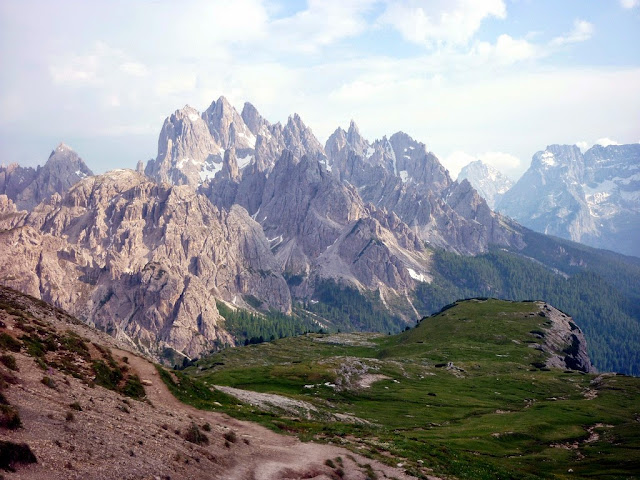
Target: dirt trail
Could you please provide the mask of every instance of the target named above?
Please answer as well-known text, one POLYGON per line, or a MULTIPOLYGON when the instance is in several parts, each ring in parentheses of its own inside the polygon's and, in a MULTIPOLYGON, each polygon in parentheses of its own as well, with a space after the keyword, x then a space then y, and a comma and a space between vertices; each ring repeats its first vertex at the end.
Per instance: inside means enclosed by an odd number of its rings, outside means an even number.
POLYGON ((277 434, 260 425, 231 418, 225 414, 199 410, 178 401, 170 392, 158 376, 154 365, 144 359, 125 351, 113 350, 116 355, 128 357, 129 363, 138 373, 141 379, 152 381, 152 386, 144 386, 148 397, 152 404, 166 408, 177 414, 187 414, 203 422, 209 422, 214 430, 223 431, 233 430, 245 444, 244 448, 235 450, 232 458, 221 479, 234 480, 327 479, 337 478, 334 470, 325 465, 326 460, 341 457, 343 462, 344 480, 364 480, 368 477, 364 465, 370 464, 379 479, 394 478, 401 480, 415 478, 404 473, 402 468, 393 468, 358 455, 339 447, 309 442, 305 444, 294 437, 277 434))
MULTIPOLYGON (((117 358, 127 357, 130 371, 137 373, 145 385, 148 402, 130 399, 113 390, 97 386, 85 375, 74 376, 50 365, 45 368, 23 349, 12 354, 15 358, 15 371, 0 363, 0 377, 7 380, 2 388, 3 400, 18 412, 22 427, 13 430, 1 429, 0 438, 15 444, 27 444, 38 463, 25 463, 18 459, 17 471, 4 475, 12 480, 168 480, 172 479, 207 480, 260 480, 311 479, 320 480, 411 479, 401 467, 393 468, 335 446, 301 442, 295 437, 277 434, 257 424, 237 420, 221 413, 198 410, 178 401, 161 380, 153 364, 131 352, 119 349, 114 339, 83 324, 71 320, 47 306, 7 290, 4 299, 24 311, 56 335, 66 335, 68 330, 75 332, 90 352, 97 356, 107 348, 117 358), (202 441, 197 444, 187 440, 197 434, 202 441)), ((0 309, 0 332, 16 337, 24 329, 24 319, 18 324, 16 315, 0 309)), ((56 354, 57 362, 69 361, 82 372, 90 360, 78 355, 63 356, 64 350, 56 354)))

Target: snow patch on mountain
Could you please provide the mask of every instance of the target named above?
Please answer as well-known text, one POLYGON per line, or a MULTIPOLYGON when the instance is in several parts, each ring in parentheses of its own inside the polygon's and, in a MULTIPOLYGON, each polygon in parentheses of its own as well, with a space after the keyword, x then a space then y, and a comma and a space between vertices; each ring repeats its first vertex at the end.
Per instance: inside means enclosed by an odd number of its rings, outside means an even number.
POLYGON ((416 271, 409 267, 407 267, 407 270, 411 278, 418 281, 422 282, 426 282, 427 281, 427 277, 425 275, 417 273, 416 271))

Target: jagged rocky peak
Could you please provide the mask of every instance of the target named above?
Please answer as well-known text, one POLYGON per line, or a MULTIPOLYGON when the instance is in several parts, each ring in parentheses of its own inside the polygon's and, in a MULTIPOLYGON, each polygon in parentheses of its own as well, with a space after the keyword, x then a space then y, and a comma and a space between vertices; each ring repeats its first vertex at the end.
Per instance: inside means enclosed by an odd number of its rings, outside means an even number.
POLYGON ((364 155, 369 147, 369 143, 362 136, 354 120, 351 120, 349 128, 347 132, 346 140, 354 151, 360 155, 364 155))
POLYGON ((22 167, 16 163, 12 163, 7 166, 0 166, 0 194, 6 195, 12 202, 16 202, 20 193, 28 186, 32 183, 36 176, 36 169, 29 167, 22 167))
POLYGON ((241 117, 251 132, 256 136, 262 133, 270 126, 269 122, 261 116, 255 106, 249 102, 245 102, 243 109, 241 113, 241 117))
POLYGON ((146 175, 160 182, 165 182, 179 185, 186 184, 197 185, 210 176, 214 175, 221 165, 223 150, 210 134, 206 124, 196 109, 187 105, 166 119, 161 130, 158 142, 158 154, 155 161, 149 161, 145 170, 146 175))
POLYGON ((325 144, 325 153, 327 157, 327 165, 330 170, 339 177, 345 170, 350 155, 356 155, 362 157, 369 156, 373 150, 367 140, 362 137, 355 122, 351 120, 347 132, 340 126, 330 135, 325 144), (335 164, 336 170, 332 170, 335 164))
POLYGON ((298 114, 294 112, 293 116, 289 116, 288 121, 283 130, 283 135, 286 147, 293 152, 296 157, 301 158, 304 154, 316 159, 324 158, 324 151, 322 146, 314 135, 310 128, 306 126, 298 114))
MULTIPOLYGON (((71 176, 66 183, 70 186, 78 180, 94 174, 73 149, 64 143, 60 143, 54 151, 53 150, 43 169, 49 169, 49 175, 62 176, 68 174, 71 176)), ((60 193, 62 190, 55 190, 60 193)))
POLYGON ((339 127, 330 135, 325 144, 325 151, 329 158, 332 160, 342 151, 347 147, 347 132, 341 127, 339 127))
POLYGON ((579 148, 575 145, 561 145, 555 144, 547 146, 545 150, 537 152, 533 158, 531 166, 538 169, 545 170, 567 167, 573 169, 577 169, 577 174, 584 174, 583 168, 584 164, 583 156, 579 148))
POLYGON ((493 167, 484 163, 480 160, 475 160, 462 168, 458 176, 458 182, 467 179, 476 190, 487 202, 490 207, 494 210, 502 196, 515 184, 509 178, 493 167))
POLYGON ((5 194, 21 209, 32 210, 35 206, 57 193, 63 193, 80 180, 94 174, 72 148, 61 142, 51 153, 44 166, 39 166, 36 170, 13 165, 6 168, 0 168, 0 192, 5 194))
POLYGON ((395 172, 405 183, 410 182, 430 185, 433 190, 442 190, 446 188, 451 184, 451 180, 447 171, 434 154, 428 151, 425 144, 417 141, 407 134, 401 131, 394 133, 389 139, 388 143, 393 150, 395 172))
POLYGON ((594 187, 607 179, 615 180, 618 179, 628 179, 623 182, 618 182, 620 189, 631 192, 640 190, 640 143, 635 144, 601 146, 603 145, 595 145, 584 153, 584 160, 587 171, 586 180, 590 187, 594 187))
POLYGON ((255 149, 256 136, 245 123, 243 119, 237 111, 223 95, 218 100, 213 102, 210 106, 203 114, 203 118, 206 123, 211 134, 218 144, 224 149, 234 146, 237 150, 246 149, 255 149), (231 136, 233 131, 235 131, 235 135, 231 136))
POLYGON ((240 177, 239 172, 236 154, 235 148, 231 147, 225 151, 223 162, 223 167, 221 172, 222 176, 236 182, 238 181, 240 177))

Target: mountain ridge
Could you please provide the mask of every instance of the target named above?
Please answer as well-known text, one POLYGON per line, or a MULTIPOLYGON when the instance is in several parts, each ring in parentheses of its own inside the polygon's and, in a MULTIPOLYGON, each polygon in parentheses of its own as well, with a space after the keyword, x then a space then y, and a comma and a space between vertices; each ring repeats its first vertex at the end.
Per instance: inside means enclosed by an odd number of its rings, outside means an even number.
MULTIPOLYGON (((434 263, 440 249, 458 254, 481 256, 502 248, 515 256, 524 254, 554 270, 557 275, 579 275, 607 257, 604 253, 585 253, 573 247, 530 235, 526 229, 491 209, 468 181, 455 182, 426 145, 401 132, 369 143, 352 120, 347 131, 339 127, 322 147, 297 113, 290 116, 285 126, 270 123, 248 102, 240 114, 222 96, 202 114, 188 105, 166 118, 159 137, 157 158, 148 163, 144 173, 122 170, 84 179, 66 192, 56 193, 30 211, 20 211, 13 202, 0 196, 0 240, 5 248, 3 282, 68 308, 83 319, 110 330, 144 352, 160 357, 166 346, 190 358, 235 341, 225 330, 216 303, 262 316, 270 313, 317 319, 319 328, 332 326, 313 305, 329 291, 346 305, 325 304, 324 312, 336 319, 340 310, 348 311, 341 328, 373 324, 396 331, 428 312, 415 293, 426 285, 441 291, 433 298, 445 298, 434 263), (564 270, 555 266, 554 251, 565 251, 579 267, 564 270), (388 321, 363 322, 361 310, 387 312, 388 321)), ((621 311, 625 322, 639 316, 623 300, 634 296, 628 285, 634 274, 631 270, 619 280, 605 277, 622 295, 615 307, 621 311)))
POLYGON ((583 154, 575 145, 552 145, 534 155, 530 167, 521 178, 499 201, 498 210, 534 230, 581 242, 599 248, 612 249, 628 255, 640 256, 640 250, 636 241, 640 231, 640 144, 593 146, 583 154))
POLYGON ((494 210, 502 197, 515 183, 498 170, 480 160, 476 160, 463 167, 458 175, 457 180, 467 179, 480 195, 484 198, 491 209, 494 210))

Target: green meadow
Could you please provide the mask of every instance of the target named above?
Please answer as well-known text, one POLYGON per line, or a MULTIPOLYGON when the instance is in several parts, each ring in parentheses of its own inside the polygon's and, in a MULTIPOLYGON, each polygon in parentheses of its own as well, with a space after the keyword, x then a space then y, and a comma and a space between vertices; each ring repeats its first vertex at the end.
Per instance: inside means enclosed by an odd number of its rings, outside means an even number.
POLYGON ((542 341, 549 320, 539 315, 536 303, 468 299, 420 322, 417 326, 396 335, 357 333, 329 334, 308 334, 240 348, 230 348, 202 359, 193 366, 176 373, 177 382, 166 372, 162 376, 177 397, 199 408, 222 411, 239 418, 255 421, 275 430, 309 440, 331 442, 391 464, 401 463, 408 472, 424 479, 428 474, 467 479, 579 478, 637 478, 640 474, 640 379, 614 374, 593 374, 544 368, 545 354, 531 346, 542 341), (307 411, 244 403, 212 387, 216 385, 279 395, 309 403, 314 409, 307 411))

